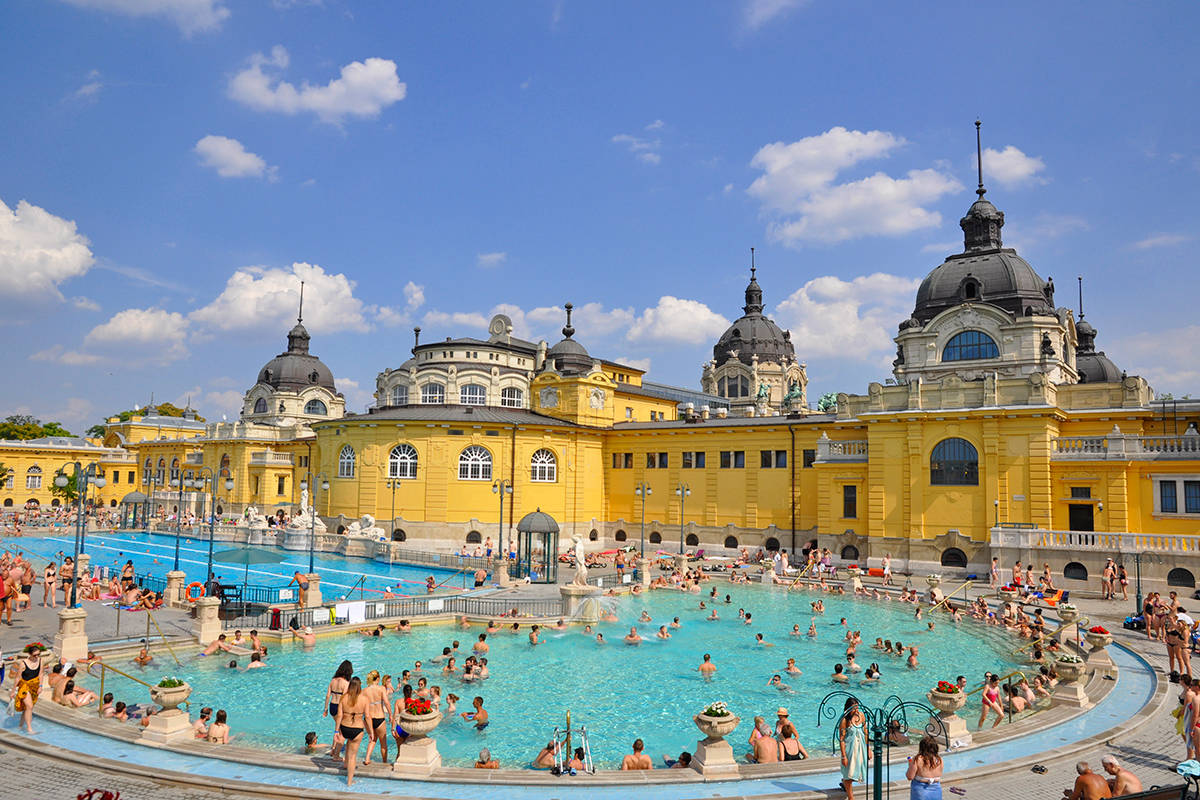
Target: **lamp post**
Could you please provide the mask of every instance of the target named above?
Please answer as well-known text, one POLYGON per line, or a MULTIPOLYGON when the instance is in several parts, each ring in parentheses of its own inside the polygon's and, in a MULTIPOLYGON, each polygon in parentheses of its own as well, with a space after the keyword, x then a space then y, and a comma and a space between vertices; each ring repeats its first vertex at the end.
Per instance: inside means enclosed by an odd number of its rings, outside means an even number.
MULTIPOLYGON (((210 520, 209 529, 208 552, 207 564, 203 582, 207 590, 208 583, 212 573, 213 543, 215 527, 215 496, 217 489, 217 480, 219 476, 214 473, 211 467, 201 466, 197 473, 197 477, 190 480, 190 487, 202 491, 206 483, 210 488, 211 507, 209 511, 210 520)), ((226 477, 224 483, 226 490, 231 491, 234 485, 232 477, 226 477)), ((178 561, 175 568, 178 569, 178 561)))
POLYGON ((70 479, 60 466, 54 478, 54 485, 60 488, 66 488, 74 479, 76 494, 76 517, 72 580, 70 597, 66 599, 68 607, 78 607, 78 588, 81 578, 78 568, 79 557, 83 548, 86 531, 86 524, 83 511, 85 493, 89 482, 102 489, 106 484, 106 479, 99 474, 100 466, 94 461, 84 466, 78 461, 63 463, 63 467, 70 465, 74 470, 70 479))
POLYGON ((675 492, 680 498, 680 551, 681 556, 685 552, 684 535, 684 506, 686 497, 690 496, 691 492, 689 484, 685 482, 682 482, 676 487, 675 492))
MULTIPOLYGON (((313 574, 315 567, 315 523, 316 517, 315 510, 316 502, 315 483, 313 483, 314 489, 312 499, 312 511, 310 515, 309 567, 308 573, 313 574)), ((306 479, 301 481, 300 487, 302 491, 307 489, 311 481, 320 480, 320 486, 322 490, 328 492, 330 488, 328 477, 324 471, 320 472, 314 477, 310 470, 306 475, 306 479)), ((302 509, 302 514, 308 510, 302 509)))
POLYGON ((492 488, 493 493, 499 494, 499 520, 498 531, 499 547, 502 561, 507 561, 507 551, 505 547, 504 526, 504 500, 505 494, 511 495, 513 492, 511 481, 504 479, 498 479, 493 481, 492 488))
POLYGON ((391 491, 391 514, 389 523, 393 530, 389 532, 389 539, 395 528, 395 494, 396 490, 400 484, 400 477, 391 476, 384 481, 391 491))
POLYGON ((998 498, 993 501, 995 514, 995 522, 994 527, 999 527, 999 500, 998 498))
POLYGON ((182 535, 182 518, 184 503, 184 488, 188 485, 188 480, 179 476, 171 479, 170 482, 173 487, 178 487, 179 493, 179 502, 177 512, 176 539, 174 551, 174 558, 173 571, 179 571, 180 561, 180 539, 182 535))
POLYGON ((646 497, 652 494, 652 488, 644 481, 638 483, 634 489, 635 494, 641 498, 641 557, 644 561, 645 555, 645 507, 646 497))

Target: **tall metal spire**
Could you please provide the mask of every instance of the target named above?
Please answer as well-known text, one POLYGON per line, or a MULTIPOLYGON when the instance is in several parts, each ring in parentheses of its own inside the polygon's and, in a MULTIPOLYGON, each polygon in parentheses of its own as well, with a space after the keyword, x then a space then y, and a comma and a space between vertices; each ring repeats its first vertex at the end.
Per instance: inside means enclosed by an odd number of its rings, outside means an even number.
POLYGON ((566 303, 564 307, 566 312, 566 324, 562 330, 562 332, 565 338, 571 338, 575 332, 574 328, 571 324, 571 318, 573 307, 573 303, 566 303))
POLYGON ((981 138, 981 120, 977 118, 975 124, 977 135, 977 162, 978 184, 976 192, 981 199, 987 191, 983 186, 982 173, 981 138))
POLYGON ((302 324, 303 301, 304 287, 304 281, 300 281, 300 296, 297 323, 302 324))
POLYGON ((752 246, 750 250, 752 258, 751 275, 751 280, 754 281, 755 279, 756 266, 755 265, 755 248, 752 246))
POLYGON ((1077 276, 1078 284, 1079 310, 1079 319, 1081 322, 1084 318, 1082 294, 1082 275, 1077 276))

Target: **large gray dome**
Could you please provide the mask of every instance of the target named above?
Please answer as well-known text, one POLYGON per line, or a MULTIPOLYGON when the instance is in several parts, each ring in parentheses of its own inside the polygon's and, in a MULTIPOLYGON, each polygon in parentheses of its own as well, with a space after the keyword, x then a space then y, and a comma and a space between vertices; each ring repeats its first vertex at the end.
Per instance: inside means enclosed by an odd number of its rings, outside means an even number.
POLYGON ((713 358, 718 366, 735 357, 749 366, 756 355, 759 362, 783 363, 795 360, 795 352, 788 332, 783 330, 770 319, 762 314, 763 309, 762 292, 755 275, 756 267, 751 267, 751 280, 745 291, 746 302, 743 308, 744 314, 731 325, 721 336, 713 349, 713 358))
POLYGON ((1105 383, 1118 382, 1123 379, 1124 373, 1103 352, 1095 350, 1096 329, 1081 316, 1079 322, 1076 326, 1078 345, 1076 353, 1076 368, 1080 383, 1105 383))
POLYGON ((308 352, 310 337, 303 325, 299 321, 288 334, 288 349, 271 360, 259 371, 258 382, 269 385, 277 389, 298 390, 311 386, 321 386, 337 393, 331 371, 320 359, 308 352))
POLYGON ((576 374, 587 373, 592 367, 594 360, 588 353, 584 346, 572 338, 575 331, 571 324, 572 304, 567 302, 564 307, 566 311, 566 324, 562 330, 565 338, 549 349, 546 355, 545 366, 552 368, 561 374, 576 374))

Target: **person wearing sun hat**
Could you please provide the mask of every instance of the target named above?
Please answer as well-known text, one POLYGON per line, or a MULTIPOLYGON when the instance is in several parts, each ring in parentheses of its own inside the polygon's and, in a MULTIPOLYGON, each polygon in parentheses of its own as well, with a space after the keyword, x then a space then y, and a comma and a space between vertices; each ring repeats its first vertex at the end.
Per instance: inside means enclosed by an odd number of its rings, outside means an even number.
POLYGON ((789 721, 789 713, 787 707, 779 707, 777 711, 777 722, 775 728, 776 737, 780 735, 783 725, 789 721))

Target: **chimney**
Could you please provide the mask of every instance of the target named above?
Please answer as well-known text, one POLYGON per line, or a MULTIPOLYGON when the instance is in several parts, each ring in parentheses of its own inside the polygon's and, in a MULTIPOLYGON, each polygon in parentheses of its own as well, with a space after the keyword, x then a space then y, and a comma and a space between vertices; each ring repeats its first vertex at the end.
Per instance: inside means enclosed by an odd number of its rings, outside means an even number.
POLYGON ((702 420, 706 420, 710 419, 710 408, 707 404, 701 407, 700 414, 702 420))

